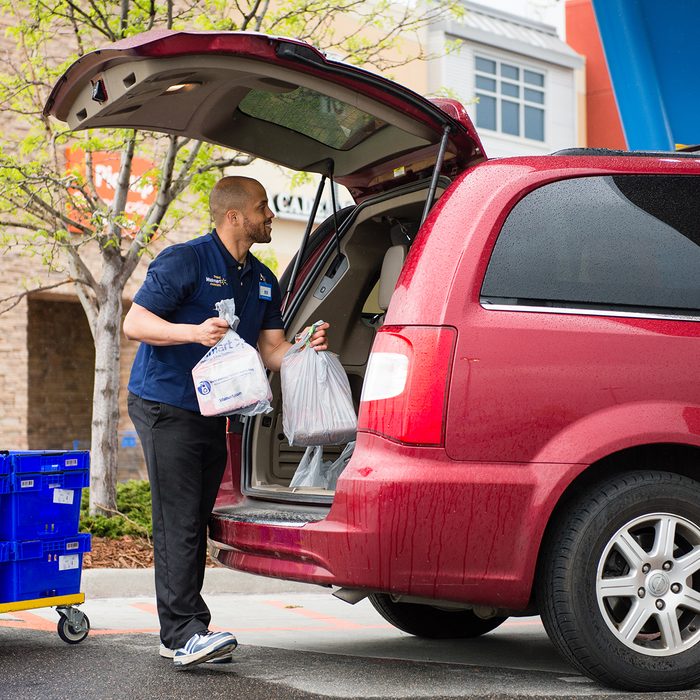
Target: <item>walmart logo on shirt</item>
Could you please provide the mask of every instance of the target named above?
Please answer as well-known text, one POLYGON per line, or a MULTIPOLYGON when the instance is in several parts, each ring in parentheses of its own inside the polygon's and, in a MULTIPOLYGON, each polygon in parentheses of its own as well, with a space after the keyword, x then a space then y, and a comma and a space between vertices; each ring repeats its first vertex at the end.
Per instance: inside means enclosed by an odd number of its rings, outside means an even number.
POLYGON ((214 275, 210 276, 206 276, 205 280, 210 286, 215 287, 222 287, 227 285, 228 283, 225 277, 218 275, 214 275))

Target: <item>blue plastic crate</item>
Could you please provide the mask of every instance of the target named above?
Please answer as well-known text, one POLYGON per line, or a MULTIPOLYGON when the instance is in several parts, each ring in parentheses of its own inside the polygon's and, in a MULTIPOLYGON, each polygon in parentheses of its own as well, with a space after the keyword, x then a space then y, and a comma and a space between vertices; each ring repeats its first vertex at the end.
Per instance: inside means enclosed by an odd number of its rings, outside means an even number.
POLYGON ((11 473, 53 473, 71 471, 83 471, 89 468, 89 451, 48 451, 9 451, 9 457, 11 464, 11 473))
POLYGON ((11 464, 9 457, 9 452, 2 450, 0 453, 0 476, 5 475, 10 473, 11 464))
POLYGON ((80 584, 83 554, 90 551, 92 537, 88 534, 80 534, 69 538, 0 543, 0 603, 75 594, 80 592, 80 584))
POLYGON ((89 472, 85 470, 80 472, 69 472, 54 474, 16 474, 0 477, 0 540, 8 541, 31 540, 38 538, 51 538, 72 536, 78 532, 82 489, 89 485, 89 472))

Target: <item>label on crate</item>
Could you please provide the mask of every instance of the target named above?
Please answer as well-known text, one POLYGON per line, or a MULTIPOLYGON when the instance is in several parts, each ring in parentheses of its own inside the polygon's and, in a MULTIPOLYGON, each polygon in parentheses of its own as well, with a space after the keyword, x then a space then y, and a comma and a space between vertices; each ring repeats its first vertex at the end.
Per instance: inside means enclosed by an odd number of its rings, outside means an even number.
POLYGON ((79 548, 80 544, 80 543, 76 541, 74 542, 68 542, 65 547, 67 551, 74 550, 79 548))
POLYGON ((62 489, 57 488, 53 490, 53 502, 59 504, 73 504, 74 500, 74 490, 62 489))
POLYGON ((65 460, 65 465, 66 467, 77 466, 78 464, 78 459, 74 458, 70 459, 65 460))
POLYGON ((59 556, 59 570, 62 571, 67 570, 78 569, 80 565, 79 558, 79 554, 74 554, 70 555, 65 555, 59 556))
POLYGON ((20 484, 20 488, 22 489, 29 488, 33 488, 34 484, 35 483, 33 479, 29 480, 21 480, 20 484))

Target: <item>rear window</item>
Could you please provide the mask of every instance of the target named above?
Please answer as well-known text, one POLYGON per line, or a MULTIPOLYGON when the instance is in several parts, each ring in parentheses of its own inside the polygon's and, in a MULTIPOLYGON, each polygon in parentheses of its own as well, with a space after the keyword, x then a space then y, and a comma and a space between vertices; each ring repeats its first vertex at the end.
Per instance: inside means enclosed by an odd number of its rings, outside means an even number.
POLYGON ((346 103, 304 87, 300 87, 287 92, 275 93, 252 89, 239 104, 238 109, 245 115, 284 127, 338 150, 349 150, 383 127, 384 122, 346 103))
POLYGON ((670 312, 700 314, 700 178, 693 176, 610 176, 572 179, 546 185, 528 194, 511 211, 499 236, 489 264, 482 289, 483 301, 499 303, 670 312))

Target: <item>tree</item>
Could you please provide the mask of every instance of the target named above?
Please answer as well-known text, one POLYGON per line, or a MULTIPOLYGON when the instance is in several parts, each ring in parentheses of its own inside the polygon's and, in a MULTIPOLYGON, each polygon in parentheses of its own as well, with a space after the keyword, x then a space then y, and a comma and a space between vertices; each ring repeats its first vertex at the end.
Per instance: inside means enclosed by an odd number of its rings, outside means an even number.
MULTIPOLYGON (((91 432, 92 467, 90 513, 110 513, 116 509, 117 442, 121 316, 124 288, 145 252, 183 217, 182 196, 202 200, 225 168, 249 163, 252 157, 175 136, 158 137, 133 131, 73 134, 53 120, 41 116, 44 103, 53 84, 73 61, 95 47, 157 27, 184 29, 252 30, 305 39, 320 48, 340 53, 356 63, 388 69, 417 56, 388 55, 408 33, 414 33, 458 4, 452 2, 392 3, 387 0, 292 0, 277 3, 266 0, 165 0, 0 0, 0 11, 8 25, 6 49, 0 61, 0 105, 6 114, 16 115, 15 125, 0 136, 0 246, 38 256, 56 279, 41 289, 71 284, 86 315, 95 345, 93 408, 91 432), (120 154, 112 202, 101 197, 95 182, 95 157, 106 152, 120 154), (156 194, 147 209, 137 217, 130 213, 126 198, 133 187, 148 187, 156 194), (134 166, 139 155, 156 165, 136 175, 134 166), (80 148, 74 168, 67 164, 66 155, 80 148)), ((4 302, 13 304, 33 290, 26 288, 4 302)))

